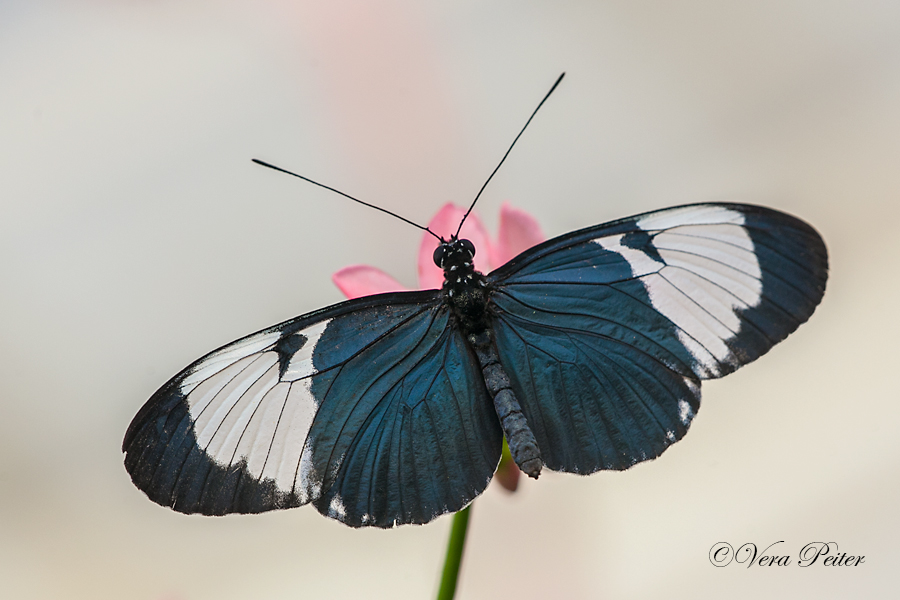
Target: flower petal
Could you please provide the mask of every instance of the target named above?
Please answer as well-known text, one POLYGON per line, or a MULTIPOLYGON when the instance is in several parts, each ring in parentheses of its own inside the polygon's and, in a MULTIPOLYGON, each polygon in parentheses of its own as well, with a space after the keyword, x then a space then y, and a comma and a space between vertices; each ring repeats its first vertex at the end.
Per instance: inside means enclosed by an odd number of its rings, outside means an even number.
POLYGON ((332 279, 335 284, 344 294, 348 299, 352 299, 368 295, 396 291, 404 291, 408 289, 398 282, 391 276, 376 268, 368 265, 352 265, 343 268, 333 274, 332 279))
POLYGON ((495 252, 496 266, 504 264, 523 251, 537 244, 547 240, 536 219, 528 213, 520 209, 512 207, 507 201, 501 207, 498 241, 495 252))
MULTIPOLYGON (((493 267, 492 255, 493 247, 486 230, 476 213, 472 212, 464 223, 460 234, 461 238, 470 240, 476 248, 476 255, 474 261, 476 269, 485 273, 490 271, 493 267)), ((423 237, 418 254, 418 263, 419 285, 421 289, 433 289, 441 287, 444 279, 442 270, 434 264, 433 254, 438 245, 438 241, 432 236, 426 233, 423 237)), ((449 239, 455 233, 466 210, 447 202, 428 224, 429 229, 445 239, 449 239)))
POLYGON ((521 472, 513 460, 506 441, 504 438, 501 459, 493 478, 504 488, 511 493, 517 490, 521 472))

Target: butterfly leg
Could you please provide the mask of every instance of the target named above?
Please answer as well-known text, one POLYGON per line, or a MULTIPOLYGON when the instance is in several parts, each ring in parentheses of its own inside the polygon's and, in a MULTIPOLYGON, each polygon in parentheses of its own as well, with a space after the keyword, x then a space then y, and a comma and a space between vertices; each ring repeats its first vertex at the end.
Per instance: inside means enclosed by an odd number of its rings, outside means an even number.
POLYGON ((491 396, 512 456, 521 471, 535 479, 539 476, 543 463, 538 444, 522 412, 521 407, 511 388, 510 380, 500 363, 490 330, 486 329, 480 333, 468 335, 468 339, 476 353, 488 391, 491 396))

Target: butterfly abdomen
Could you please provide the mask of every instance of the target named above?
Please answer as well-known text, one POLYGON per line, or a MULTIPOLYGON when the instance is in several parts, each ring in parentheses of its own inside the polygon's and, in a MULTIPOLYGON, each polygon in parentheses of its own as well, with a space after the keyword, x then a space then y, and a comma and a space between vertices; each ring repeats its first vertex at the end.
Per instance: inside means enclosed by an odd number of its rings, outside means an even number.
POLYGON ((521 407, 512 390, 510 379, 500 363, 490 330, 486 329, 479 334, 468 335, 468 340, 477 355, 487 389, 493 400, 494 406, 513 458, 520 469, 531 477, 537 479, 543 464, 538 444, 522 412, 521 407))

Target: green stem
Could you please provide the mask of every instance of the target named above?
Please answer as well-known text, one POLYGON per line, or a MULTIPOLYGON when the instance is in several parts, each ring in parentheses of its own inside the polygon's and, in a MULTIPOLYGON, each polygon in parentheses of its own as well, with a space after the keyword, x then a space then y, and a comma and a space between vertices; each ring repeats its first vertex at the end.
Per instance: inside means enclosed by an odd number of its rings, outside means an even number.
POLYGON ((468 525, 471 505, 455 514, 452 523, 450 536, 437 600, 452 600, 455 595, 468 525))

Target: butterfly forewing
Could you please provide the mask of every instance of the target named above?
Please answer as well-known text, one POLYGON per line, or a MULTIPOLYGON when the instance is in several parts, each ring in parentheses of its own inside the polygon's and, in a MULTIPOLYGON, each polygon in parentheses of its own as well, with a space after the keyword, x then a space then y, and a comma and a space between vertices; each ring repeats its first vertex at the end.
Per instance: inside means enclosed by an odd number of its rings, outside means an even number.
POLYGON ((759 357, 809 317, 823 295, 827 271, 827 254, 820 236, 804 222, 770 209, 736 204, 699 204, 644 214, 567 234, 530 249, 491 274, 495 314, 494 323, 499 355, 538 441, 546 464, 552 469, 583 473, 604 469, 620 469, 659 455, 666 447, 683 436, 699 406, 699 380, 722 376, 759 357))
POLYGON ((132 422, 122 446, 133 481, 156 502, 186 513, 216 514, 259 512, 315 502, 321 512, 355 526, 426 522, 443 513, 461 508, 486 487, 500 455, 500 432, 476 364, 457 331, 449 324, 447 312, 434 291, 380 295, 351 301, 277 325, 226 346, 195 362, 156 392, 132 422))

